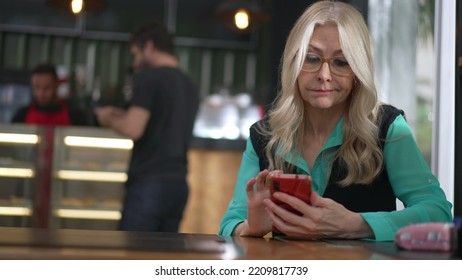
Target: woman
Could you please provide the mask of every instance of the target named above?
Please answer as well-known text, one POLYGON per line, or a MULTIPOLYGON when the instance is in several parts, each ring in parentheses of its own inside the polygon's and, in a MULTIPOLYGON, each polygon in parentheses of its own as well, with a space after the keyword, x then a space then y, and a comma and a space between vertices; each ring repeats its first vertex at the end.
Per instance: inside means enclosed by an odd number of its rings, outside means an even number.
POLYGON ((220 235, 263 236, 275 229, 288 236, 306 238, 370 238, 378 241, 393 240, 395 232, 403 226, 414 223, 434 221, 448 222, 452 220, 451 205, 446 199, 438 181, 426 164, 405 121, 403 112, 389 105, 380 104, 377 99, 370 36, 362 16, 354 7, 341 2, 321 1, 310 6, 298 20, 291 31, 285 47, 282 64, 281 89, 274 107, 266 118, 253 126, 242 161, 234 196, 221 223, 220 235), (268 188, 265 183, 268 172, 309 174, 312 178, 311 205, 306 204, 297 198, 280 192, 274 193, 274 198, 288 204, 303 215, 297 215, 285 210, 271 201, 268 188), (396 212, 395 202, 397 197, 407 208, 396 212))

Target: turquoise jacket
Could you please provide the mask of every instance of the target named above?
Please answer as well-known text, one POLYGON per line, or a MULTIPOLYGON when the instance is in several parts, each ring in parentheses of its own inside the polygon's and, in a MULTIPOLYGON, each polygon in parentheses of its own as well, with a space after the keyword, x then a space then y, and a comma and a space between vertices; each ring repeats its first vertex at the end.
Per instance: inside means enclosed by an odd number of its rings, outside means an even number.
MULTIPOLYGON (((404 205, 405 209, 389 212, 374 212, 360 213, 374 233, 374 241, 393 241, 395 233, 402 227, 410 224, 433 221, 446 222, 452 221, 451 204, 446 198, 437 178, 432 174, 421 153, 403 116, 399 115, 388 128, 387 139, 393 139, 393 141, 386 141, 384 148, 384 163, 389 177, 390 183, 396 196, 404 205)), ((247 214, 247 198, 245 188, 247 181, 259 174, 259 159, 249 138, 243 156, 233 197, 223 218, 220 225, 220 235, 231 235, 238 224, 246 220, 247 214)), ((332 149, 342 145, 342 136, 343 118, 338 123, 323 147, 311 171, 304 158, 289 155, 286 159, 304 173, 312 177, 312 189, 322 196, 328 183, 329 166, 332 156, 332 149)))

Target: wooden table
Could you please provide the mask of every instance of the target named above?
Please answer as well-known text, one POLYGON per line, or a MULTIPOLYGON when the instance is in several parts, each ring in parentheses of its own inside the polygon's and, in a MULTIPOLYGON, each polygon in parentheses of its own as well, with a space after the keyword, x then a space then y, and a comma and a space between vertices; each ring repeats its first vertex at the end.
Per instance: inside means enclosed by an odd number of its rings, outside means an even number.
POLYGON ((202 234, 158 233, 111 231, 18 228, 0 227, 0 259, 147 259, 152 260, 161 259, 165 260, 182 259, 190 260, 207 259, 215 260, 220 259, 287 259, 291 260, 306 259, 316 260, 377 259, 445 259, 458 258, 454 253, 416 252, 402 251, 397 249, 393 242, 343 241, 339 240, 309 241, 287 240, 280 238, 242 238, 220 237, 216 235, 202 234))

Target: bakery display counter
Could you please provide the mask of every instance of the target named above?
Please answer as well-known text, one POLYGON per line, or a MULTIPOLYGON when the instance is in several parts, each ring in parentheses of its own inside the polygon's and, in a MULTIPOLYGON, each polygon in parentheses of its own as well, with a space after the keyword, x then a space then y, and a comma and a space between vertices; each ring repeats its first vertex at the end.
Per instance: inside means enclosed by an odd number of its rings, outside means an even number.
POLYGON ((120 218, 121 201, 123 194, 123 185, 127 178, 126 171, 133 142, 118 135, 107 129, 82 127, 45 127, 15 124, 14 125, 0 124, 0 226, 27 227, 78 228, 115 229, 120 218))
POLYGON ((127 179, 126 171, 133 142, 120 136, 109 130, 100 128, 89 128, 67 127, 56 129, 55 134, 53 160, 53 189, 51 196, 50 226, 54 228, 82 228, 105 229, 115 229, 120 218, 121 203, 124 191, 122 186, 127 179))
MULTIPOLYGON (((81 229, 116 230, 121 216, 122 201, 124 193, 124 184, 127 179, 126 173, 133 142, 107 129, 86 127, 40 127, 20 125, 0 125, 0 226, 81 229)), ((190 188, 188 201, 180 228, 180 232, 203 233, 216 233, 222 216, 233 193, 242 154, 245 144, 245 140, 218 140, 194 138, 188 156, 188 181, 190 188)))
POLYGON ((30 226, 33 209, 34 191, 33 186, 37 178, 36 177, 40 162, 36 162, 39 143, 43 140, 42 133, 39 127, 22 125, 12 126, 0 124, 0 224, 7 226, 30 226))

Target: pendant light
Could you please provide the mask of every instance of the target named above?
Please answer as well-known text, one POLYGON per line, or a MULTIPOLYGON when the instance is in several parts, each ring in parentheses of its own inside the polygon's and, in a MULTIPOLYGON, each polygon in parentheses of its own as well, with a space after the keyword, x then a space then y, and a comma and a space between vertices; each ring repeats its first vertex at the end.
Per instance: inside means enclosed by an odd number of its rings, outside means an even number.
POLYGON ((262 24, 269 19, 269 15, 264 12, 259 4, 255 1, 233 0, 227 0, 219 5, 215 12, 215 16, 221 20, 226 27, 233 31, 237 33, 249 33, 258 30, 262 24))
POLYGON ((88 12, 101 10, 105 8, 106 4, 104 0, 48 0, 45 2, 49 5, 57 7, 63 9, 71 11, 72 13, 77 15, 78 14, 82 13, 84 11, 88 12))

